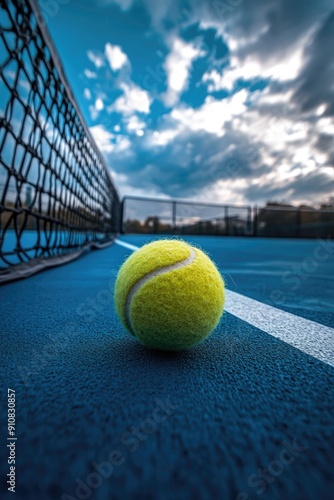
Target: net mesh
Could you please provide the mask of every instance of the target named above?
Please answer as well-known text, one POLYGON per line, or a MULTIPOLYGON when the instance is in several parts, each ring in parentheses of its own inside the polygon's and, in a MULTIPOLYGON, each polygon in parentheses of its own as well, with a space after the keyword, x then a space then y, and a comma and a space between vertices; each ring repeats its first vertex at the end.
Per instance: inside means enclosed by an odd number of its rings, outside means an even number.
POLYGON ((109 241, 118 230, 120 201, 108 169, 92 139, 78 108, 41 17, 34 2, 26 0, 1 0, 0 5, 0 273, 20 263, 43 257, 51 257, 76 252, 88 244, 109 241))

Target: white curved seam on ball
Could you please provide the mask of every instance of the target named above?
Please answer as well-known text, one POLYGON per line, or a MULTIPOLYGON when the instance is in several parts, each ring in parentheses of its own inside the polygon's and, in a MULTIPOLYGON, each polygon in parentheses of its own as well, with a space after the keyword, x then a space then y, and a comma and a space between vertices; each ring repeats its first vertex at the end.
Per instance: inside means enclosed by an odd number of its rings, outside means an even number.
POLYGON ((130 316, 130 310, 132 301, 135 295, 143 285, 153 278, 178 269, 181 269, 193 263, 196 257, 196 253, 194 249, 190 246, 190 256, 187 258, 181 261, 171 265, 163 267, 149 273, 139 280, 132 288, 129 293, 127 297, 125 309, 125 314, 127 323, 129 328, 134 336, 130 316))

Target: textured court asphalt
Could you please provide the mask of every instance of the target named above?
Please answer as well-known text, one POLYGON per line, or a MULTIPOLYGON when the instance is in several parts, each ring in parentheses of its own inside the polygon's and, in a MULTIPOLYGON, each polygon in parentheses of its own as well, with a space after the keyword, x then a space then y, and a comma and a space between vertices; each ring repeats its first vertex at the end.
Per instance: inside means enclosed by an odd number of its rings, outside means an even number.
MULTIPOLYGON (((1 394, 2 410, 1 429, 5 426, 6 387, 16 390, 17 408, 17 499, 89 498, 101 500, 238 499, 328 500, 333 498, 334 392, 334 368, 227 313, 212 336, 200 345, 184 353, 165 353, 146 349, 122 329, 114 313, 108 289, 113 286, 118 267, 131 252, 125 248, 114 245, 107 249, 90 253, 70 264, 0 288, 2 345, 0 375, 5 387, 1 394)), ((315 259, 317 241, 191 238, 194 243, 207 250, 219 266, 230 289, 325 325, 334 327, 334 259, 331 244, 321 253, 323 261, 315 259), (302 278, 294 266, 302 266, 302 278), (270 298, 273 290, 282 292, 270 298)), ((6 443, 3 437, 1 449, 2 493, 6 488, 6 443)), ((125 236, 123 240, 139 247, 149 238, 125 236)), ((14 498, 11 493, 0 498, 14 498)))

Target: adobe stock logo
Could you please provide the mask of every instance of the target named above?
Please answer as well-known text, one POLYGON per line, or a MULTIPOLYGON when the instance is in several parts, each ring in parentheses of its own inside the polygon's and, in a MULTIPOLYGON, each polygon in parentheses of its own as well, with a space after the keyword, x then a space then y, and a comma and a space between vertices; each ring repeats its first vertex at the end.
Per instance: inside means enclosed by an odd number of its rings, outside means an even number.
MULTIPOLYGON (((283 447, 278 456, 278 457, 269 463, 266 468, 260 469, 262 468, 257 469, 256 473, 251 474, 247 480, 247 484, 254 489, 257 495, 262 495, 276 480, 284 471, 286 467, 294 463, 295 461, 307 448, 298 444, 295 438, 292 444, 291 444, 286 441, 283 441, 283 447)), ((236 500, 250 500, 251 498, 246 492, 242 492, 237 495, 236 500)))

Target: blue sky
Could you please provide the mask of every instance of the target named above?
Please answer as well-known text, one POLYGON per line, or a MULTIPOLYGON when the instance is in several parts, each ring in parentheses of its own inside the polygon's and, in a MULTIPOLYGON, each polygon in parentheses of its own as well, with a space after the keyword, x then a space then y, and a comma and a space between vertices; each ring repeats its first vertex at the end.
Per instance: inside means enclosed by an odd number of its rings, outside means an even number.
POLYGON ((121 194, 177 197, 236 204, 263 203, 269 200, 312 204, 328 200, 334 193, 334 86, 334 8, 332 0, 194 0, 190 1, 168 0, 59 0, 56 8, 48 9, 49 2, 40 0, 40 4, 71 85, 91 131, 111 170, 121 194))

